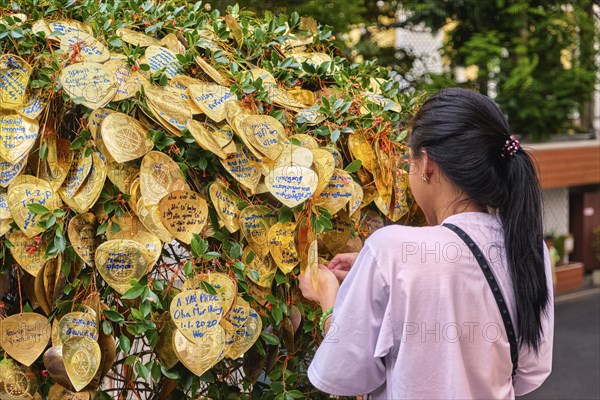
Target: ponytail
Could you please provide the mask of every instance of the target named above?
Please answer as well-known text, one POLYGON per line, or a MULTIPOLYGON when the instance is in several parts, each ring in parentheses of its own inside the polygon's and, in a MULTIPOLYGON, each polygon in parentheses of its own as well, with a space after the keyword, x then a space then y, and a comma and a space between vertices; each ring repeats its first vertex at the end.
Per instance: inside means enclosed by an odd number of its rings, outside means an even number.
POLYGON ((437 164, 448 178, 468 195, 470 199, 483 208, 491 208, 499 211, 504 233, 507 261, 513 285, 517 310, 517 336, 520 343, 525 345, 537 352, 543 332, 541 321, 548 305, 549 297, 544 264, 541 194, 533 163, 528 154, 522 149, 516 150, 505 146, 512 140, 506 119, 496 104, 487 97, 467 90, 455 88, 440 91, 425 102, 413 120, 409 145, 414 154, 420 154, 420 149, 426 149, 429 158, 437 164))
POLYGON ((542 330, 541 318, 547 307, 549 296, 544 266, 543 245, 543 233, 541 195, 538 179, 530 156, 524 150, 520 150, 507 159, 506 178, 507 195, 504 203, 500 208, 500 215, 504 231, 506 253, 516 299, 518 329, 517 333, 520 343, 525 344, 537 352, 539 347, 542 330))

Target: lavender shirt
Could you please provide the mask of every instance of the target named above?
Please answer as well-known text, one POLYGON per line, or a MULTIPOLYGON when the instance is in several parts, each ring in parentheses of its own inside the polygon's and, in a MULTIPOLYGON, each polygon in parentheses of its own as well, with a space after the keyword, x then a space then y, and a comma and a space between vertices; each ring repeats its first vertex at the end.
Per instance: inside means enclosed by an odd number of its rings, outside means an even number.
MULTIPOLYGON (((376 231, 366 242, 351 271, 341 286, 334 309, 330 331, 318 349, 308 371, 309 379, 315 387, 330 394, 349 395, 370 394, 377 399, 510 399, 538 388, 551 372, 553 332, 553 318, 552 277, 548 252, 544 245, 547 282, 551 298, 543 323, 544 332, 538 356, 524 346, 520 348, 518 369, 514 382, 510 379, 512 366, 508 340, 497 304, 479 266, 471 252, 461 239, 449 229, 441 226, 421 227, 389 226, 376 231)), ((509 308, 512 321, 516 326, 516 309, 514 295, 503 247, 503 231, 497 216, 481 213, 460 213, 452 216, 443 221, 457 225, 473 238, 487 258, 509 308)))

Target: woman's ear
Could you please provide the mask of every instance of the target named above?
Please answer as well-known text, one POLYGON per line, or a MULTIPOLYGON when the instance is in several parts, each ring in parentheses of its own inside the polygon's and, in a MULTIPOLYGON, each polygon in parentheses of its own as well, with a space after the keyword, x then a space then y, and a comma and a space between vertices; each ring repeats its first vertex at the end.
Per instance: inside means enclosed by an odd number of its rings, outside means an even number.
POLYGON ((427 150, 423 149, 422 148, 421 153, 422 164, 421 165, 422 169, 422 173, 428 180, 434 173, 435 167, 435 163, 430 159, 428 155, 427 150))

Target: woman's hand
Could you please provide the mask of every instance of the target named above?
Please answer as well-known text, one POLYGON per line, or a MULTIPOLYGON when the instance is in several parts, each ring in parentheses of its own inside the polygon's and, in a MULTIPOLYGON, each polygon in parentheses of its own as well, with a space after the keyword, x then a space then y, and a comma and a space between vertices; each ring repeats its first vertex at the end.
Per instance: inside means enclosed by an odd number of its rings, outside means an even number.
POLYGON ((359 253, 339 253, 328 263, 327 268, 335 275, 339 282, 343 281, 349 272, 353 265, 359 253))
POLYGON ((339 288, 339 282, 333 272, 323 265, 319 265, 317 280, 314 281, 318 282, 318 287, 313 286, 313 278, 311 270, 308 268, 301 273, 299 277, 299 287, 304 297, 310 300, 320 303, 323 310, 333 307, 339 288))

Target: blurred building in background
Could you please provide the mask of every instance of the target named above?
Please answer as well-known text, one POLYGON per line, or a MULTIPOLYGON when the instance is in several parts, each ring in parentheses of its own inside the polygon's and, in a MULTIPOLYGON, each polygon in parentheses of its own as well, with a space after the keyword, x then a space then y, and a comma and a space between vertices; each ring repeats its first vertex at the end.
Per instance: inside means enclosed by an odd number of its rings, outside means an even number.
MULTIPOLYGON (((550 142, 525 145, 537 162, 544 204, 544 231, 547 236, 552 236, 554 244, 561 256, 557 276, 557 292, 560 293, 580 288, 585 270, 600 275, 600 248, 594 247, 600 245, 600 87, 598 82, 589 109, 592 110, 593 131, 580 134, 560 135, 552 135, 550 142)), ((444 60, 442 49, 448 31, 454 28, 453 21, 435 33, 423 23, 405 28, 401 27, 395 29, 395 39, 396 47, 416 57, 411 69, 407 75, 409 80, 427 79, 428 74, 441 74, 449 72, 448 60, 444 60)), ((477 66, 463 67, 452 69, 453 78, 459 83, 476 80, 477 75, 477 66)), ((492 79, 488 82, 487 93, 490 97, 495 98, 497 82, 492 79)), ((397 19, 400 25, 409 18, 411 13, 399 8, 397 19)), ((596 14, 600 16, 600 5, 594 5, 596 14)), ((600 30, 600 19, 596 19, 597 26, 600 30)), ((598 65, 600 66, 600 56, 596 55, 598 65)), ((580 115, 576 114, 572 118, 579 119, 580 115)), ((597 73, 600 82, 600 67, 597 73)), ((600 43, 596 42, 596 48, 600 47, 600 43)), ((571 62, 567 57, 563 62, 571 62)))

